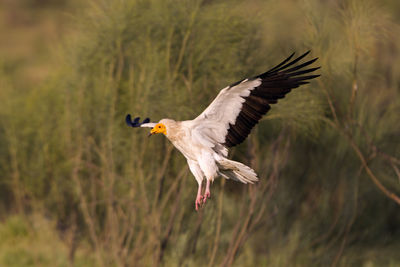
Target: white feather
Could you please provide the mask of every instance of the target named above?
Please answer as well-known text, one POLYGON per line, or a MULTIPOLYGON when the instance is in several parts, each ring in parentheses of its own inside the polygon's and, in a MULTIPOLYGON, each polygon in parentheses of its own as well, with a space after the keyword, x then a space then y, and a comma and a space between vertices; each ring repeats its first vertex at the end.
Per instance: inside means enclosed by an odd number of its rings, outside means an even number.
POLYGON ((140 127, 145 127, 152 128, 158 123, 143 123, 145 124, 141 124, 140 127))
MULTIPOLYGON (((236 119, 240 112, 243 104, 245 101, 244 97, 249 96, 252 90, 261 84, 261 79, 248 80, 246 79, 237 85, 232 87, 227 87, 221 90, 217 97, 214 100, 198 117, 193 120, 194 127, 193 128, 193 132, 198 132, 194 134, 194 138, 207 136, 207 138, 211 139, 216 143, 224 143, 229 127, 229 124, 235 124, 236 119)), ((200 139, 196 140, 201 143, 200 139)))

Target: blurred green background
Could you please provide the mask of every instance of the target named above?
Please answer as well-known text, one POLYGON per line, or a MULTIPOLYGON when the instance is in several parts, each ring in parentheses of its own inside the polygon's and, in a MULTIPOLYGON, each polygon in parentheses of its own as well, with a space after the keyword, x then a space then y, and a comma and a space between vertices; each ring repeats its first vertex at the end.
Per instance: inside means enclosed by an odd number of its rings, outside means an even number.
POLYGON ((0 266, 400 266, 400 2, 396 0, 286 0, 282 1, 152 0, 57 0, 2 0, 0 7, 0 266), (257 185, 247 185, 217 179, 212 188, 212 198, 200 212, 193 210, 197 184, 182 157, 162 135, 148 139, 146 130, 127 128, 123 117, 128 113, 157 121, 162 118, 191 119, 201 112, 223 87, 245 77, 264 72, 295 51, 299 54, 311 49, 312 57, 319 57, 321 77, 293 92, 272 109, 247 140, 231 152, 233 158, 251 165, 261 177, 257 185))

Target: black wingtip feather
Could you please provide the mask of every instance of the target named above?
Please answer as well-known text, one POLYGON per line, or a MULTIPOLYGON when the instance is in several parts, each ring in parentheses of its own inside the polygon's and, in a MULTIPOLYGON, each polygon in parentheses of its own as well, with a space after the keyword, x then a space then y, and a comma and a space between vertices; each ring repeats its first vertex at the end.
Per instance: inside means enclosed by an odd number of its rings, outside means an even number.
POLYGON ((314 59, 308 61, 296 66, 289 69, 283 70, 288 73, 289 73, 305 67, 310 65, 314 63, 318 58, 314 58, 314 59))
MULTIPOLYGON (((298 63, 312 51, 308 51, 293 60, 294 52, 289 57, 268 71, 253 78, 256 79, 261 79, 261 84, 251 90, 249 96, 243 97, 245 101, 242 105, 241 110, 236 119, 235 124, 229 124, 228 132, 226 136, 224 145, 227 147, 231 147, 239 144, 243 142, 250 132, 252 128, 256 125, 263 115, 267 113, 270 108, 270 104, 275 104, 288 93, 293 89, 305 84, 308 84, 310 80, 319 77, 319 74, 311 75, 303 75, 305 74, 309 74, 321 68, 320 67, 316 67, 305 69, 304 68, 314 63, 318 58, 311 59, 303 63, 298 63)), ((233 85, 237 85, 241 81, 233 85)))
MULTIPOLYGON (((273 72, 278 72, 288 67, 293 65, 298 62, 306 56, 312 51, 310 50, 308 51, 302 55, 300 56, 288 63, 283 66, 282 66, 278 69, 277 69, 273 72)), ((304 63, 302 64, 307 64, 308 62, 304 63)), ((310 61, 312 61, 311 59, 310 61)), ((310 62, 309 64, 311 64, 310 62)))
POLYGON ((321 68, 319 67, 314 67, 316 68, 312 68, 296 72, 291 72, 290 75, 292 76, 296 76, 312 72, 317 70, 321 68))
POLYGON ((273 72, 275 70, 288 62, 295 54, 295 52, 293 52, 290 56, 280 63, 265 73, 264 73, 260 75, 259 76, 269 73, 273 72))
MULTIPOLYGON (((254 78, 262 78, 262 79, 274 73, 278 73, 280 71, 296 63, 302 59, 306 56, 312 51, 310 50, 303 54, 291 61, 290 61, 295 54, 296 53, 293 53, 286 59, 271 69, 266 72, 259 75, 254 78)), ((313 62, 309 63, 310 64, 313 62)))

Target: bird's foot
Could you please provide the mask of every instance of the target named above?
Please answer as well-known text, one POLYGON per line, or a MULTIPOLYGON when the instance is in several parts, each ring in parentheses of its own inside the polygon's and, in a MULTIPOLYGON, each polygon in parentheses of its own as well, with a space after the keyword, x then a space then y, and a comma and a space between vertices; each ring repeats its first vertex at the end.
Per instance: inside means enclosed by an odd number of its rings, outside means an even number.
POLYGON ((206 203, 207 198, 210 198, 211 196, 211 195, 209 190, 206 190, 204 195, 203 198, 203 204, 206 203))
POLYGON ((211 194, 210 193, 210 180, 207 179, 206 188, 203 198, 203 203, 206 203, 207 198, 210 198, 211 194))
POLYGON ((195 202, 195 208, 197 212, 202 205, 202 198, 204 198, 200 195, 197 195, 195 202))

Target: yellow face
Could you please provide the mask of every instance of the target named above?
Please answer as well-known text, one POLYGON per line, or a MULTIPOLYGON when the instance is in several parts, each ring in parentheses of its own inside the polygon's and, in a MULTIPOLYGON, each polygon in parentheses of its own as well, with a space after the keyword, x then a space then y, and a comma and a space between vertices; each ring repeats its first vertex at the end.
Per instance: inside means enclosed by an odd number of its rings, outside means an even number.
POLYGON ((155 134, 162 133, 165 135, 166 135, 166 126, 164 124, 160 123, 159 123, 155 125, 150 132, 151 135, 155 134))

